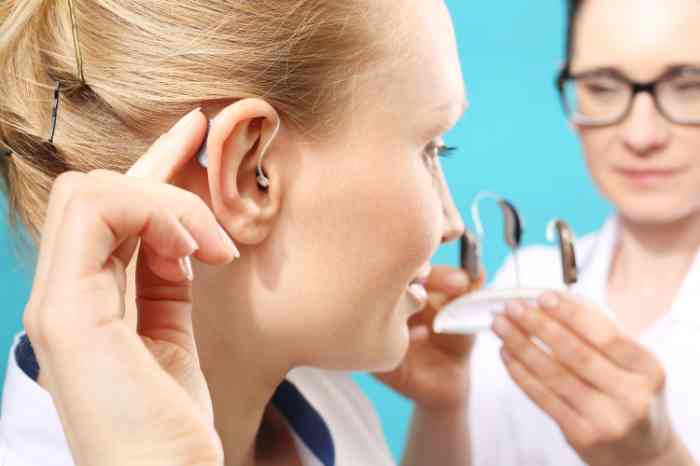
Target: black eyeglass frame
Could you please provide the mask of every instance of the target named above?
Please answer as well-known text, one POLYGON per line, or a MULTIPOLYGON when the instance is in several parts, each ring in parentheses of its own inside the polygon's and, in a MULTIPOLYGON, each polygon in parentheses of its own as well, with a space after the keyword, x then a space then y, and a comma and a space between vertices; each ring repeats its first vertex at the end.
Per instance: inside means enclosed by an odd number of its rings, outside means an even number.
POLYGON ((577 121, 573 111, 569 108, 565 94, 565 86, 568 81, 594 76, 601 76, 601 70, 586 71, 579 73, 571 73, 569 64, 562 68, 557 77, 555 83, 565 114, 569 120, 582 126, 597 127, 612 126, 625 120, 630 113, 637 95, 641 93, 647 93, 651 95, 657 110, 666 120, 674 124, 689 126, 700 126, 700 118, 693 120, 676 119, 667 112, 660 103, 657 93, 657 88, 661 84, 690 72, 700 76, 700 67, 691 67, 685 66, 672 68, 662 74, 656 79, 652 81, 642 82, 632 80, 616 70, 604 70, 607 77, 618 80, 631 88, 631 93, 625 110, 619 117, 605 122, 577 121))

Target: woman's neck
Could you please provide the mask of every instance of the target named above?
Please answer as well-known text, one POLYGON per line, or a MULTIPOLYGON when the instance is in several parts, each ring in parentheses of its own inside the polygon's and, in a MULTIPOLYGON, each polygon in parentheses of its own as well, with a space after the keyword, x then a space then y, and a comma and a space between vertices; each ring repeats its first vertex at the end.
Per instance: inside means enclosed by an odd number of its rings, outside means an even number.
POLYGON ((224 290, 203 289, 200 296, 195 289, 195 309, 193 315, 193 322, 201 366, 207 381, 213 404, 216 428, 222 442, 227 466, 251 466, 262 463, 267 463, 266 459, 283 456, 286 452, 275 449, 289 450, 289 434, 285 424, 269 405, 275 390, 285 377, 291 366, 284 358, 288 355, 278 342, 266 341, 254 324, 253 313, 249 311, 249 304, 239 297, 246 295, 232 286, 224 290), (279 442, 271 441, 272 437, 281 438, 279 442))
POLYGON ((608 279, 608 296, 611 304, 622 321, 638 333, 669 309, 696 255, 700 240, 700 215, 693 215, 671 223, 658 223, 652 224, 639 222, 620 216, 618 242, 615 249, 608 279))
POLYGON ((666 272, 689 266, 696 254, 700 241, 700 213, 671 223, 643 223, 620 217, 619 222, 620 227, 617 246, 612 265, 627 276, 638 278, 648 277, 653 280, 659 280, 659 272, 666 272))

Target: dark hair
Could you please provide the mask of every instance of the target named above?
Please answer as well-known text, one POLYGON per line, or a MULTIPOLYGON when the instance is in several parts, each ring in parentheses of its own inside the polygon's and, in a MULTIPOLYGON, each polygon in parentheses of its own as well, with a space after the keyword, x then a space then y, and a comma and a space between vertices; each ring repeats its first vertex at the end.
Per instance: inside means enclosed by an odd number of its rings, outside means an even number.
POLYGON ((575 27, 576 20, 579 13, 584 2, 584 0, 566 0, 567 6, 566 38, 566 66, 568 67, 572 61, 574 43, 575 27))

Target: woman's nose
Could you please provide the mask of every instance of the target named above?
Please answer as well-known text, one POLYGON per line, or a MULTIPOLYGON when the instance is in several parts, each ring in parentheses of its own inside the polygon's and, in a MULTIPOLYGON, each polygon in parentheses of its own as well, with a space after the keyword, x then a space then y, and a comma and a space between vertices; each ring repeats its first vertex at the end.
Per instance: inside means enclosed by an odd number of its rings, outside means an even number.
POLYGON ((669 124, 667 122, 659 112, 651 95, 645 94, 638 94, 633 103, 630 113, 622 126, 622 138, 626 147, 636 155, 642 157, 650 155, 668 144, 670 136, 669 124))
POLYGON ((444 223, 444 227, 442 235, 442 243, 448 243, 459 238, 464 233, 465 227, 464 222, 454 202, 441 167, 440 166, 438 177, 439 191, 443 208, 444 223))
POLYGON ((465 228, 464 223, 450 196, 450 206, 446 207, 445 214, 446 219, 445 224, 445 229, 443 233, 442 242, 444 243, 448 243, 457 239, 464 233, 465 228))

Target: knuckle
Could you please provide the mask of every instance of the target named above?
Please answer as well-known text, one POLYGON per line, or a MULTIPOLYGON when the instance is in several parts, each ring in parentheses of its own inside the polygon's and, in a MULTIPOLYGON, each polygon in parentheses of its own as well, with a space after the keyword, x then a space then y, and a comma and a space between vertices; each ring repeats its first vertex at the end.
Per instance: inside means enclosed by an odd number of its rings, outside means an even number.
POLYGON ((96 199, 93 193, 92 195, 87 186, 82 186, 73 190, 67 200, 65 206, 65 214, 79 218, 93 218, 89 216, 94 214, 96 209, 96 199))
POLYGON ((26 333, 33 346, 44 348, 51 348, 54 344, 58 333, 60 332, 58 323, 54 323, 52 318, 48 317, 52 313, 48 312, 37 312, 36 310, 25 314, 23 321, 26 333))
POLYGON ((571 343, 566 344, 570 347, 568 355, 575 367, 586 370, 591 369, 594 363, 594 355, 592 351, 588 350, 579 344, 571 343))
POLYGON ((577 432, 569 437, 568 440, 571 445, 575 450, 584 452, 588 451, 593 450, 599 445, 599 437, 597 433, 591 429, 582 429, 577 432))
POLYGON ((536 382, 530 377, 526 375, 521 371, 516 371, 514 376, 523 387, 525 391, 532 400, 534 402, 539 405, 544 405, 548 400, 549 393, 543 384, 536 382))
POLYGON ((54 181, 51 191, 51 198, 68 198, 72 193, 80 184, 84 176, 84 174, 74 171, 68 171, 60 174, 54 181))
POLYGON ((189 191, 181 190, 183 211, 178 216, 178 220, 184 225, 198 225, 208 223, 211 217, 213 216, 205 202, 197 195, 189 191))
POLYGON ((538 384, 535 384, 524 381, 527 385, 527 392, 532 399, 534 403, 540 404, 544 402, 547 398, 547 394, 543 387, 538 384))
POLYGON ((617 332, 613 331, 609 331, 604 334, 601 338, 598 346, 605 352, 611 352, 618 348, 622 347, 625 342, 625 337, 617 332))
POLYGON ((523 365, 530 366, 534 364, 534 350, 526 339, 517 334, 513 334, 504 341, 504 347, 513 355, 517 355, 516 361, 523 365))
POLYGON ((542 338, 555 344, 559 344, 563 343, 563 337, 560 330, 560 327, 551 320, 547 318, 548 319, 539 319, 540 325, 539 323, 537 331, 542 337, 542 338))
POLYGON ((562 369, 556 368, 549 371, 543 378, 543 382, 547 385, 553 388, 556 392, 561 393, 566 393, 571 390, 571 378, 562 369))
POLYGON ((95 177, 113 176, 116 173, 112 171, 107 169, 102 168, 98 168, 92 170, 88 172, 88 175, 95 177))
POLYGON ((640 425, 644 423, 648 418, 651 411, 652 405, 652 401, 649 397, 645 397, 634 401, 630 404, 627 408, 629 415, 629 423, 632 425, 640 425))
POLYGON ((52 212, 56 212, 56 215, 63 215, 67 210, 72 201, 82 192, 86 190, 86 174, 74 171, 70 171, 63 173, 56 178, 51 188, 47 209, 47 216, 52 212))
POLYGON ((622 419, 616 418, 611 420, 605 428, 600 438, 600 445, 609 445, 617 443, 624 438, 630 429, 629 422, 622 419))
POLYGON ((204 212, 208 211, 208 207, 202 198, 196 194, 190 191, 184 190, 179 188, 175 188, 180 191, 183 197, 183 200, 190 209, 195 212, 204 212))

